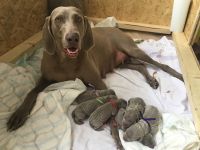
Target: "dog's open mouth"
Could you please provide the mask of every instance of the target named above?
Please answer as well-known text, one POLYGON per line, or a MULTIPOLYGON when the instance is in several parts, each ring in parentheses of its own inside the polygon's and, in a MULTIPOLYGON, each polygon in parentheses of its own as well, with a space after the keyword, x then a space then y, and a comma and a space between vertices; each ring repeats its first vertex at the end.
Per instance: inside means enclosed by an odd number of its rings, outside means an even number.
POLYGON ((72 58, 76 58, 77 57, 79 53, 79 49, 77 48, 72 47, 70 48, 64 48, 64 53, 70 57, 72 58))

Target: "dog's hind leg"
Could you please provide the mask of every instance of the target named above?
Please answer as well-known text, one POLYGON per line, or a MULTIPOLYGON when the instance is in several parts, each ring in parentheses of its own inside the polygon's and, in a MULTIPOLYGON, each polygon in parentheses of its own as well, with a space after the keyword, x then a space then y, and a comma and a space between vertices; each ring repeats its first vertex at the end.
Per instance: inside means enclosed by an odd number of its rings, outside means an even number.
POLYGON ((165 64, 160 63, 154 60, 144 52, 138 48, 137 55, 136 59, 137 57, 138 59, 148 63, 150 64, 158 67, 164 71, 177 78, 181 80, 182 82, 183 80, 183 78, 182 74, 181 74, 172 68, 165 64))
POLYGON ((158 81, 150 75, 146 68, 147 67, 143 64, 129 64, 126 63, 122 64, 118 67, 121 68, 126 68, 138 71, 139 72, 143 75, 148 83, 153 89, 157 89, 159 85, 158 81))
POLYGON ((183 80, 183 78, 181 74, 172 68, 167 65, 163 64, 160 63, 154 60, 143 51, 137 47, 137 46, 130 38, 124 37, 123 42, 122 40, 119 46, 119 49, 131 57, 134 57, 132 58, 137 59, 152 65, 155 66, 156 66, 164 71, 177 78, 181 80, 182 82, 183 80))

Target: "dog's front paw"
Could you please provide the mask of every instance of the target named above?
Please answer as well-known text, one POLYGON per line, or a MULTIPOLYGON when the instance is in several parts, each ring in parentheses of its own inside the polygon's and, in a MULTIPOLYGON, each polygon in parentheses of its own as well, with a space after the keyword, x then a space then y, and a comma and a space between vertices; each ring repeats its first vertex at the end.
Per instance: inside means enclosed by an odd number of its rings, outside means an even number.
POLYGON ((159 85, 158 81, 154 78, 152 77, 153 78, 149 78, 147 81, 149 84, 153 89, 157 89, 159 85))
POLYGON ((8 131, 12 131, 17 129, 23 125, 27 119, 28 118, 28 114, 24 111, 20 109, 17 110, 17 111, 12 114, 7 123, 7 129, 8 131))

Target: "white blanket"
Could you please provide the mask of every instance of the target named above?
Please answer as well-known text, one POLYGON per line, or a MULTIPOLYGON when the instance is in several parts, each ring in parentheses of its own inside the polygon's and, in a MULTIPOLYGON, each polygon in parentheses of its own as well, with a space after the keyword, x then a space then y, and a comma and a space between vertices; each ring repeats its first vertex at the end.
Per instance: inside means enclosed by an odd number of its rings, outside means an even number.
MULTIPOLYGON (((150 104, 156 106, 162 113, 163 119, 163 123, 156 137, 157 146, 153 149, 162 150, 181 150, 185 149, 192 150, 198 150, 200 146, 198 137, 195 131, 194 125, 192 119, 191 113, 189 107, 185 87, 183 82, 171 76, 159 69, 148 66, 148 70, 152 76, 155 71, 155 76, 159 82, 160 86, 155 90, 151 88, 142 75, 138 72, 133 70, 125 69, 116 69, 114 72, 107 75, 105 80, 104 80, 107 86, 115 91, 118 97, 127 100, 133 97, 139 97, 143 98, 146 104, 150 104)), ((107 127, 102 131, 95 131, 91 129, 87 121, 84 125, 77 125, 73 123, 73 145, 72 149, 77 150, 114 150, 116 149, 108 127, 107 127)), ((158 41, 152 40, 148 40, 138 45, 142 49, 149 55, 154 59, 162 63, 167 64, 178 71, 180 71, 176 54, 176 50, 172 41, 167 39, 168 38, 164 37, 158 41)), ((151 149, 137 142, 125 142, 122 137, 123 133, 120 129, 120 135, 122 143, 126 150, 147 150, 151 149)))
POLYGON ((66 150, 71 148, 71 124, 66 113, 70 105, 79 94, 83 92, 86 88, 82 81, 78 79, 74 81, 69 81, 53 84, 46 88, 43 92, 39 94, 36 105, 31 113, 30 117, 27 121, 22 127, 17 130, 13 132, 7 132, 6 125, 8 118, 13 112, 22 102, 27 92, 34 86, 35 82, 32 75, 31 71, 26 68, 20 67, 13 67, 9 65, 5 64, 0 64, 0 99, 1 97, 0 104, 0 149, 3 150, 46 150, 51 149, 66 150))

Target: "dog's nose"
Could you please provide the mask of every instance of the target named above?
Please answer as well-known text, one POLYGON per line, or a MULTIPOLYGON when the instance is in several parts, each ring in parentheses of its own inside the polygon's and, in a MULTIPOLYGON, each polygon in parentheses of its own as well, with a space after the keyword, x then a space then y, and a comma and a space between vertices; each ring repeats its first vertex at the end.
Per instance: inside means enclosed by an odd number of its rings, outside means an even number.
POLYGON ((66 39, 69 43, 70 44, 77 44, 79 41, 79 34, 77 33, 69 33, 66 35, 66 39))

